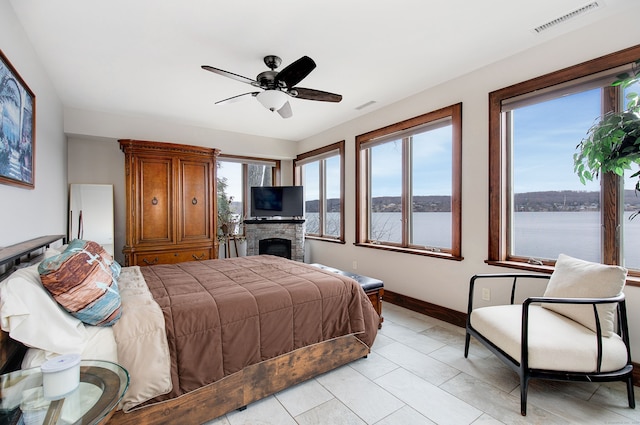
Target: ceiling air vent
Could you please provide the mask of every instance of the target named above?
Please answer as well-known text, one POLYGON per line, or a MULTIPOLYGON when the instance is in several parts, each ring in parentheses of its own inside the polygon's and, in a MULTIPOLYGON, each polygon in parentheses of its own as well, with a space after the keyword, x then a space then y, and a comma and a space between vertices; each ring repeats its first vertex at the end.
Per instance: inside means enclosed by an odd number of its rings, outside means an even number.
POLYGON ((580 8, 566 14, 533 29, 536 33, 540 33, 551 28, 556 26, 569 20, 583 14, 596 9, 600 7, 598 3, 594 1, 580 8))

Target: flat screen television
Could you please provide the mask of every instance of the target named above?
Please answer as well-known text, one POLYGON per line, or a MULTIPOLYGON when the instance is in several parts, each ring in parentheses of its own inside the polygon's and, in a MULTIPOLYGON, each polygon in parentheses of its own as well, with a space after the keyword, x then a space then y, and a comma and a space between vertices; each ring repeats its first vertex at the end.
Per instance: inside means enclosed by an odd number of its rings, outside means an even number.
POLYGON ((263 186, 261 187, 251 187, 251 205, 250 216, 257 218, 280 217, 302 217, 304 213, 303 186, 263 186))

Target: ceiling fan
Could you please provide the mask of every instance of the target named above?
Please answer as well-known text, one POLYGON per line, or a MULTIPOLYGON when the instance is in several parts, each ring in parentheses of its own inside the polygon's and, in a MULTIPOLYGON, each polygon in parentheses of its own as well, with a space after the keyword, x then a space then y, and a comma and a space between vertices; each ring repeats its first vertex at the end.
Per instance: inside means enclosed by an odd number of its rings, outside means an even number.
POLYGON ((264 56, 264 63, 270 70, 262 72, 253 79, 207 65, 202 65, 202 69, 246 83, 263 90, 241 94, 216 102, 216 104, 231 103, 249 95, 256 98, 260 103, 272 112, 277 111, 281 117, 288 118, 292 116, 292 111, 288 99, 290 97, 318 101, 333 102, 339 102, 343 99, 341 95, 323 91, 295 86, 301 81, 317 66, 309 56, 304 56, 279 71, 274 70, 280 66, 282 61, 280 57, 273 55, 264 56))

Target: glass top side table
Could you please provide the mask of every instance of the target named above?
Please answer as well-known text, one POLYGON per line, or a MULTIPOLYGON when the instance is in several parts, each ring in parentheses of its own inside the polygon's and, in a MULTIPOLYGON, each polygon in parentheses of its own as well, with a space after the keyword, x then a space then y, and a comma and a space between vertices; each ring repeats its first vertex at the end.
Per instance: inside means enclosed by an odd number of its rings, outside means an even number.
POLYGON ((80 384, 74 391, 62 399, 51 401, 44 398, 42 383, 42 373, 39 367, 16 371, 0 376, 0 425, 41 425, 102 424, 107 422, 127 390, 129 383, 128 371, 119 365, 111 362, 92 360, 82 360, 80 364, 80 384))

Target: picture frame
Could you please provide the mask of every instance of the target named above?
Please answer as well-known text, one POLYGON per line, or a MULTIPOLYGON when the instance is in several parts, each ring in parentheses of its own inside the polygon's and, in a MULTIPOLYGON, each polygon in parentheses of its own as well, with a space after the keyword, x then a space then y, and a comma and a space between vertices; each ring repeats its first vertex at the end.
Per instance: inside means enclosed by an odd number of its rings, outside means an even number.
POLYGON ((0 183, 32 189, 35 189, 35 112, 36 100, 34 94, 0 49, 0 183))

